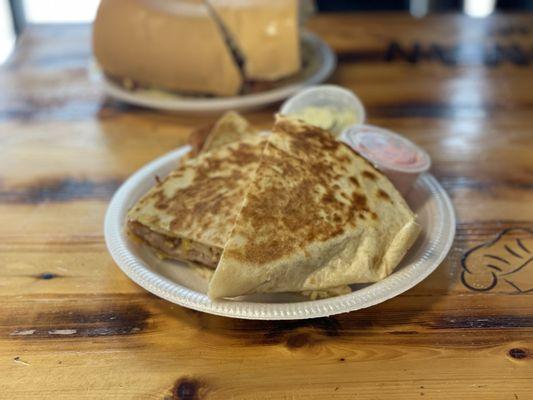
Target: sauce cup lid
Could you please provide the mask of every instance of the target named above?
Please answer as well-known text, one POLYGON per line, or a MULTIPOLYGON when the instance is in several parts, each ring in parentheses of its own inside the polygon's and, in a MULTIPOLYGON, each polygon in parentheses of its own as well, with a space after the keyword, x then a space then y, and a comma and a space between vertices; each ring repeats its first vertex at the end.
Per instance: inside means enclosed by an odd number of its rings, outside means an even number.
POLYGON ((390 130, 371 125, 360 125, 346 128, 341 135, 340 140, 343 141, 373 163, 378 167, 399 171, 405 173, 409 173, 418 174, 426 171, 430 168, 431 160, 428 154, 421 148, 406 138, 390 130))
MULTIPOLYGON (((363 124, 366 118, 366 111, 360 99, 351 91, 336 85, 318 85, 310 87, 299 92, 285 101, 280 108, 280 114, 287 116, 296 115, 308 108, 318 109, 322 108, 331 110, 339 115, 348 113, 352 118, 351 125, 363 124)), ((337 133, 339 134, 347 126, 342 126, 337 133)))

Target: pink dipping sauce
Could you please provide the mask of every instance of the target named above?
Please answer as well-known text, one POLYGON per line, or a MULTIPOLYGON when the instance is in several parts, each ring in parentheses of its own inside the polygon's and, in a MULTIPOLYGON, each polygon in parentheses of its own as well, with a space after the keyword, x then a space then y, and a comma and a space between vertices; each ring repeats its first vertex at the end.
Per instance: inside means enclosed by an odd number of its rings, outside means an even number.
POLYGON ((430 158, 426 152, 416 145, 407 139, 389 130, 370 125, 359 125, 346 129, 341 136, 341 140, 350 146, 360 154, 366 158, 386 175, 402 195, 406 195, 420 174, 428 170, 431 163, 430 158))

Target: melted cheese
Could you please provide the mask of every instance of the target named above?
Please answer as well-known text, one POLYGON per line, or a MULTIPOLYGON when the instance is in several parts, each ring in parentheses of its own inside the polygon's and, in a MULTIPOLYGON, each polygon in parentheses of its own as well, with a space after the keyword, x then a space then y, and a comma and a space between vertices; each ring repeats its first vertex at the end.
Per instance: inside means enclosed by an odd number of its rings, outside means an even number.
POLYGON ((186 255, 188 254, 191 246, 190 240, 186 239, 182 239, 181 245, 183 253, 186 255))

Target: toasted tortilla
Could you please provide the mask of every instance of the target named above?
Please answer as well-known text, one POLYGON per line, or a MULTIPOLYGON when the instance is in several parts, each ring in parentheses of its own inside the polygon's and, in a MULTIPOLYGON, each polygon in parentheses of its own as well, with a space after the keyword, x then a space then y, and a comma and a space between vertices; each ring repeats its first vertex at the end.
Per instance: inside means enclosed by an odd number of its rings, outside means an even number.
POLYGON ((221 116, 214 124, 202 127, 193 131, 190 135, 188 141, 192 148, 190 152, 181 160, 182 163, 189 159, 196 157, 200 154, 229 144, 235 142, 243 140, 257 135, 257 131, 243 116, 236 112, 232 111, 228 111, 221 116))
POLYGON ((384 278, 392 272, 417 237, 420 229, 411 210, 389 180, 362 157, 324 130, 281 117, 275 125, 242 206, 208 289, 210 298, 231 297, 254 293, 321 290, 349 284, 374 282, 384 278))
POLYGON ((217 265, 224 246, 228 239, 248 187, 257 168, 265 142, 264 138, 254 136, 247 139, 224 146, 202 154, 196 158, 188 160, 151 189, 127 214, 127 223, 130 230, 166 257, 183 261, 197 262, 213 268, 217 265))
POLYGON ((233 111, 228 111, 217 121, 207 137, 200 150, 200 153, 206 152, 226 145, 231 143, 236 142, 255 136, 257 132, 243 116, 233 111))

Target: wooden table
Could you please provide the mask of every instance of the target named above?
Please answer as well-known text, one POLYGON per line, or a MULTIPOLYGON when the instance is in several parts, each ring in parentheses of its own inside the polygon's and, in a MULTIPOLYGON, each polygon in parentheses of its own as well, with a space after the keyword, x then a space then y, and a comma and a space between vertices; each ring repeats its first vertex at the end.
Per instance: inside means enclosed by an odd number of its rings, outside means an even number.
MULTIPOLYGON (((120 183, 146 162, 184 143, 190 131, 214 119, 163 114, 108 101, 89 76, 90 38, 87 26, 32 27, 23 35, 10 62, 0 71, 0 358, 0 399, 363 399, 533 399, 533 129, 533 16, 501 16, 479 21, 451 15, 415 20, 401 14, 321 15, 308 24, 337 50, 340 63, 331 81, 355 90, 366 104, 370 122, 400 131, 427 149, 434 160, 432 171, 452 197, 458 220, 455 242, 447 259, 428 279, 403 295, 369 309, 328 318, 290 322, 260 322, 226 319, 188 310, 159 299, 135 285, 119 271, 106 250, 101 226, 108 201, 120 183)), ((267 128, 278 105, 248 115, 256 125, 267 128)))

